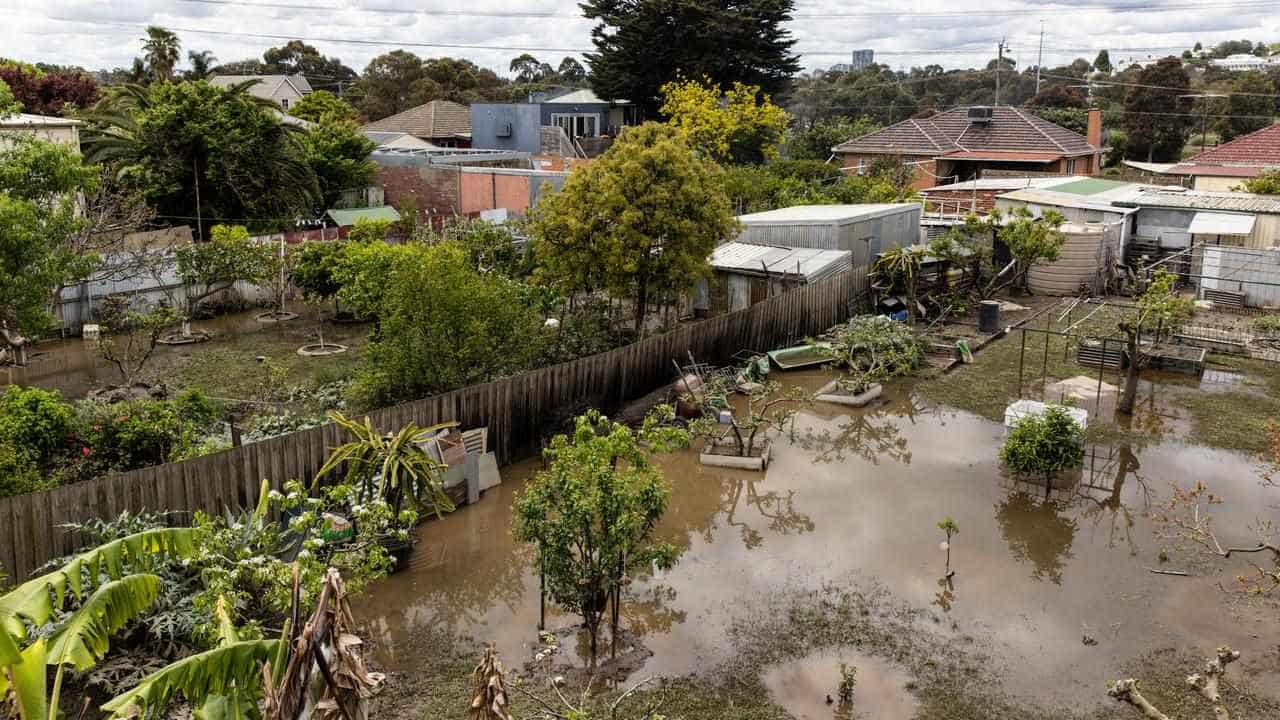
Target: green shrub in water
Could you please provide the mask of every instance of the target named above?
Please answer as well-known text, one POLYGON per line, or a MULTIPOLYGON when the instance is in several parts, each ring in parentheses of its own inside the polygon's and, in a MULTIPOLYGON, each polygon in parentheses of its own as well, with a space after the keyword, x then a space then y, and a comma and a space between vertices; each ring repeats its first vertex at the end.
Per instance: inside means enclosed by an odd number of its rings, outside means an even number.
POLYGON ((1000 461, 1011 471, 1019 475, 1038 476, 1049 480, 1054 474, 1082 465, 1084 453, 1084 434, 1082 428, 1068 413, 1064 406, 1050 405, 1042 415, 1027 415, 1018 420, 1011 429, 1000 451, 1000 461))

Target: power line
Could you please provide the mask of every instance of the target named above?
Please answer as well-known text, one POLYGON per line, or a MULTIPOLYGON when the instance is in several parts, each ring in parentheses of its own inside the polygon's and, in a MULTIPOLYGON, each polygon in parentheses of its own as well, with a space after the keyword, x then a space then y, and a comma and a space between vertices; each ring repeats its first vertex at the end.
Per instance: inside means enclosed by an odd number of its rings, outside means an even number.
MULTIPOLYGON (((826 19, 884 17, 912 17, 1003 16, 1065 14, 1092 11, 1103 11, 1115 14, 1166 12, 1218 8, 1247 9, 1280 6, 1280 0, 1242 0, 1238 2, 1163 3, 1154 0, 1139 4, 1111 4, 1107 3, 1053 7, 919 11, 910 10, 791 13, 792 19, 826 19)), ((472 9, 421 9, 332 5, 305 3, 267 2, 251 2, 247 0, 178 0, 193 4, 298 11, 327 11, 416 16, 466 16, 529 19, 552 18, 556 19, 583 18, 582 13, 519 11, 495 11, 472 9)))
MULTIPOLYGON (((1057 79, 1088 83, 1101 86, 1131 87, 1148 89, 1167 90, 1184 93, 1190 91, 1189 87, 1164 86, 1148 84, 1116 81, 1102 79, 1098 80, 1068 76, 1047 74, 1044 76, 1057 79)), ((1278 98, 1280 94, 1230 91, 1223 91, 1224 95, 1233 96, 1257 97, 1266 98, 1278 98)))

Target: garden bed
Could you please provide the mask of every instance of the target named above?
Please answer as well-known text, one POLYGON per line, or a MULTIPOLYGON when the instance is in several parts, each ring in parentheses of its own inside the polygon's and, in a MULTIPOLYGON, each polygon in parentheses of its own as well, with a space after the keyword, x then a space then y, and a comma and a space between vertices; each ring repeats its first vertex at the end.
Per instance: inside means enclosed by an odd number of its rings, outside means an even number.
POLYGON ((770 457, 771 444, 768 439, 757 440, 746 456, 739 454, 737 444, 731 440, 715 442, 707 442, 699 455, 699 462, 703 465, 736 469, 759 471, 767 469, 770 457))

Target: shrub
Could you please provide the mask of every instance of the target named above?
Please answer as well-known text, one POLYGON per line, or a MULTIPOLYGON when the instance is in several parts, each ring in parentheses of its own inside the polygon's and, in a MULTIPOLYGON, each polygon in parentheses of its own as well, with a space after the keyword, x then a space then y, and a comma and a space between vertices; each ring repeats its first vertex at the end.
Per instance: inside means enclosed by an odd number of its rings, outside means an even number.
POLYGON ((910 373, 923 362, 925 345, 922 338, 906 325, 883 316, 857 316, 832 330, 830 347, 822 350, 834 359, 849 375, 845 389, 860 392, 872 383, 881 382, 910 373))
POLYGON ((1280 314, 1268 314, 1253 318, 1249 323, 1250 328, 1255 332, 1269 336, 1274 335, 1280 335, 1280 314))
POLYGON ((1050 405, 1042 415, 1028 415, 1018 420, 1010 431, 1000 451, 1000 460, 1010 470, 1018 475, 1039 476, 1047 480, 1059 472, 1081 466, 1084 454, 1084 434, 1082 428, 1068 413, 1064 406, 1050 405))
POLYGON ((206 444, 200 434, 218 417, 218 407, 198 390, 181 392, 173 401, 142 399, 106 405, 81 402, 78 436, 87 448, 86 456, 87 464, 79 473, 81 477, 90 477, 112 471, 121 472, 197 456, 223 448, 219 444, 206 444))
POLYGON ((60 393, 33 387, 11 386, 0 395, 0 443, 7 444, 20 454, 27 455, 32 462, 38 465, 46 464, 56 451, 67 445, 73 422, 72 408, 62 400, 60 393))
POLYGON ((23 494, 45 489, 55 483, 46 480, 41 470, 28 454, 8 443, 0 443, 0 497, 23 494))

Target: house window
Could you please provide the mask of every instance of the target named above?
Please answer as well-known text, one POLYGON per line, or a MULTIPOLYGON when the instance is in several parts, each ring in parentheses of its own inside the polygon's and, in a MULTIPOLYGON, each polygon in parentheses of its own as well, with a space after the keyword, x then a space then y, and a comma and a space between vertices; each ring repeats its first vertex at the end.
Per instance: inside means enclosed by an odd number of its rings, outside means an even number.
POLYGON ((581 137, 595 137, 599 135, 599 115, 595 113, 553 113, 551 117, 553 125, 562 128, 570 139, 581 137))
POLYGON ((281 98, 281 105, 284 110, 288 110, 289 106, 289 98, 281 98))

